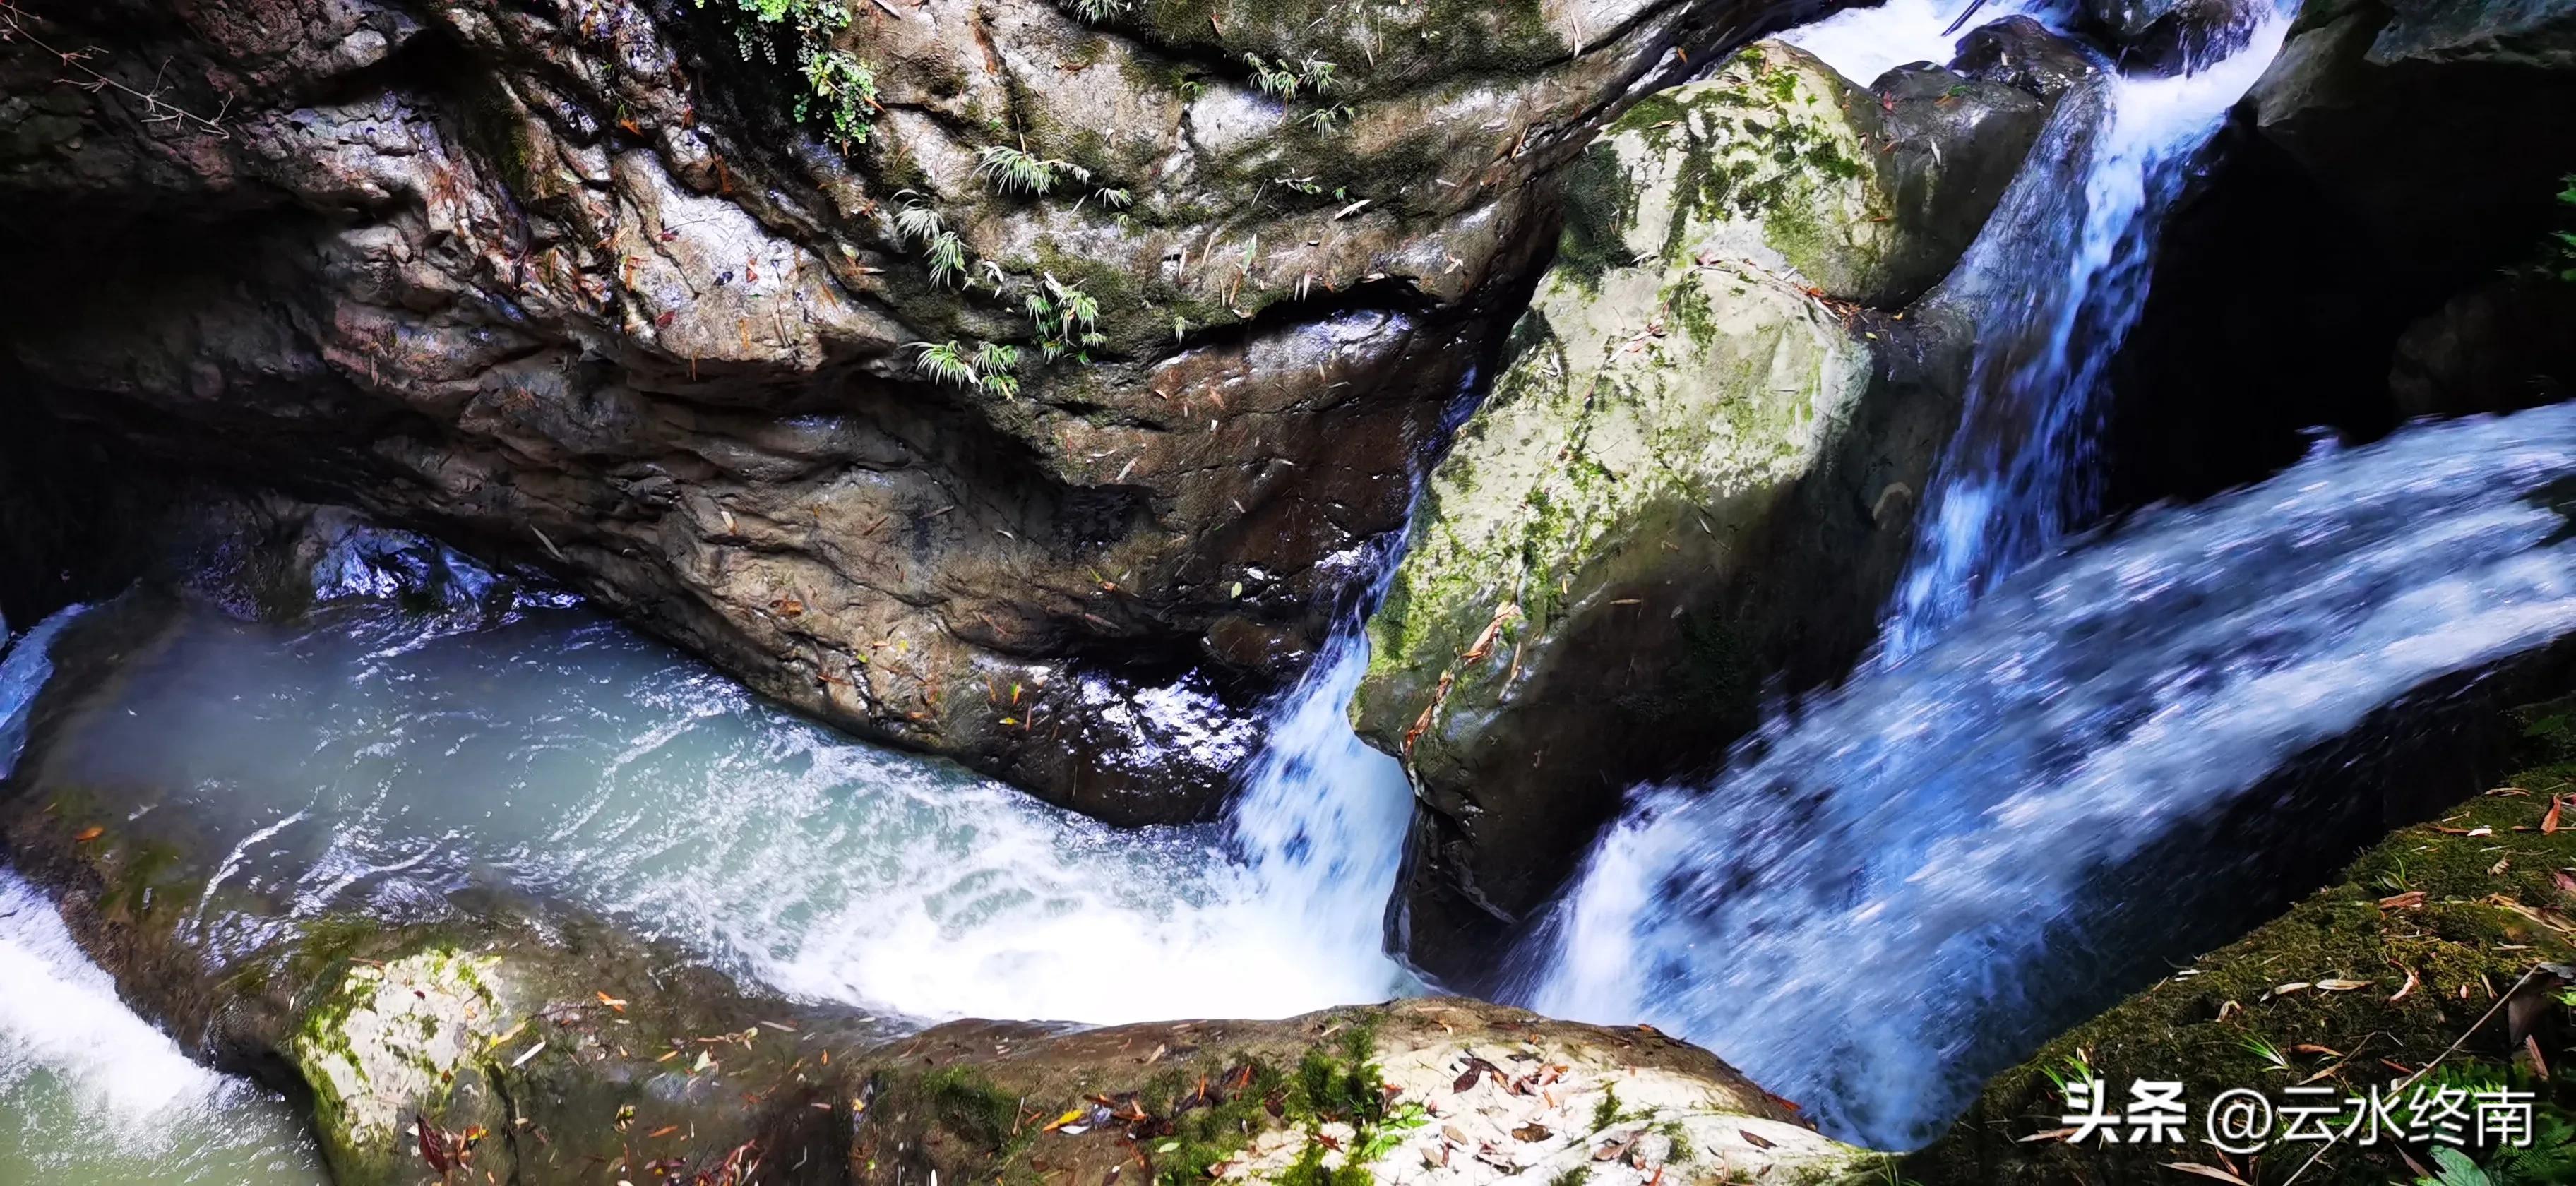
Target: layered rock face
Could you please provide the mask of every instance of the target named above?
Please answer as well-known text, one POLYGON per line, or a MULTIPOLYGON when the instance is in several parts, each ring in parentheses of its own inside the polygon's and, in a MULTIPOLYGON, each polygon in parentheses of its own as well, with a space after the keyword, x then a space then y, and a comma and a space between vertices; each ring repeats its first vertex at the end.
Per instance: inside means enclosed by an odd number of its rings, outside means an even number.
POLYGON ((1203 815, 1251 739, 1242 708, 1303 666, 1368 540, 1401 522, 1413 470, 1553 223, 1534 185, 1629 101, 1764 28, 1811 17, 1822 5, 1680 0, 1384 8, 1156 0, 1053 6, 1028 0, 869 4, 568 0, 545 3, 215 2, 14 5, 0 50, 0 205, 25 233, 8 243, 7 397, 102 429, 152 466, 209 467, 433 529, 492 560, 537 565, 784 701, 871 737, 954 755, 1102 818, 1129 822, 1203 815))
POLYGON ((1710 77, 1633 107, 1565 172, 1567 220, 1557 259, 1512 338, 1507 367, 1431 476, 1405 556, 1371 625, 1372 664, 1351 711, 1362 736, 1405 759, 1423 803, 1398 913, 1413 960, 1454 983, 1478 984, 1512 925, 1545 900, 1629 784, 1704 759, 1751 724, 1767 677, 1812 684, 1856 655, 1909 547, 1914 502, 1956 417, 1954 334, 1908 322, 1899 310, 1941 276, 1971 241, 2037 135, 2045 105, 2031 93, 1928 66, 1901 68, 1866 90, 1785 43, 1746 48, 1710 77))

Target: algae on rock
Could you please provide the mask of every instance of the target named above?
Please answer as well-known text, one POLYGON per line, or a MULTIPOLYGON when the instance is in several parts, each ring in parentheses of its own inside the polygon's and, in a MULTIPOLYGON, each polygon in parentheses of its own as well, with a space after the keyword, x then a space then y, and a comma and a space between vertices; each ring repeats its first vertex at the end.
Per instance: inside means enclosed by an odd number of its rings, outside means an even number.
MULTIPOLYGON (((2576 827, 2559 827, 2563 797, 2576 792, 2576 699, 2521 710, 2523 769, 2432 822, 2401 829, 2354 860, 2340 878, 2239 940, 2209 953, 2044 1046, 2028 1060, 1997 1075, 1947 1134, 1906 1161, 1905 1174, 1934 1186, 2030 1186, 2078 1180, 2109 1185, 2178 1181, 2168 1162, 2215 1163, 2195 1127, 2189 1147, 2049 1140, 2068 1108, 2059 1082, 2074 1073, 2109 1083, 2116 1109, 2132 1079, 2180 1081, 2195 1118, 2223 1092, 2252 1088, 2279 1103, 2329 1106, 2399 1084, 2390 1105, 2403 1120, 2416 1091, 2512 1089, 2534 1093, 2534 1138, 2529 1149, 2470 1148, 2500 1183, 2562 1181, 2576 1169, 2576 1086, 2561 1070, 2576 1043, 2576 1019, 2551 968, 2576 962, 2576 899, 2563 870, 2576 866, 2576 827), (2496 1166, 2497 1161, 2554 1162, 2554 1173, 2516 1176, 2496 1166), (2318 1101, 2284 1096, 2291 1086, 2327 1089, 2318 1101)), ((2298 1169, 2303 1182, 2357 1186, 2415 1180, 2405 1158, 2427 1161, 2438 1140, 2362 1139, 2324 1144, 2283 1140, 2238 1167, 2262 1182, 2298 1169)), ((2336 1131, 2355 1118, 2349 1110, 2327 1121, 2336 1131)))
POLYGON ((285 1052, 314 1094, 315 1124, 340 1178, 350 1181, 390 1181, 405 1148, 401 1137, 421 1109, 437 1110, 457 1085, 459 1070, 511 1028, 512 1013, 493 986, 501 959, 437 946, 387 962, 344 964, 339 980, 307 1009, 285 1052))
POLYGON ((1912 504, 1947 428, 1948 398, 1914 394, 1925 336, 1913 323, 1871 309, 1919 296, 1964 250, 2038 128, 2039 100, 1999 84, 1957 80, 2002 117, 1909 124, 1954 169, 1898 169, 1887 105, 1794 46, 1761 41, 1702 81, 1640 101, 1568 168, 1560 252, 1513 337, 1506 368, 1427 482, 1409 550, 1369 626, 1373 661, 1351 709, 1363 737, 1404 758, 1424 801, 1405 910, 1441 916, 1412 930, 1414 959, 1443 976, 1470 974, 1474 947, 1545 899, 1630 780, 1672 772, 1658 764, 1745 727, 1769 672, 1812 678, 1855 654, 1908 543, 1912 504))

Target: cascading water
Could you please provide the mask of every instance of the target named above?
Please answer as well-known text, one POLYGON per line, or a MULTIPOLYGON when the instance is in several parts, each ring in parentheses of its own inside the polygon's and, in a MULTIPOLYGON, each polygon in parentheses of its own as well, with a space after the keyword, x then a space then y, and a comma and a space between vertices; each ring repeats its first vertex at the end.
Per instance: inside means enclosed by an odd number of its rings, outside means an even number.
MULTIPOLYGON (((355 902, 385 913, 482 881, 600 909, 786 990, 925 1020, 967 1015, 1107 1022, 1202 1015, 1280 1015, 1392 994, 1403 982, 1377 936, 1409 802, 1399 774, 1331 722, 1356 673, 1353 649, 1339 645, 1280 716, 1281 741, 1230 825, 1115 830, 941 763, 855 743, 763 704, 729 680, 579 609, 532 606, 499 626, 457 631, 378 602, 351 602, 289 627, 239 621, 205 606, 103 607, 94 614, 178 614, 173 634, 63 728, 30 780, 154 789, 154 813, 180 813, 211 841, 220 877, 294 899, 306 915, 355 902)), ((207 920, 204 925, 252 928, 223 941, 257 941, 280 920, 207 920)))
POLYGON ((1977 325, 1963 419, 1945 451, 1917 524, 1916 552, 1887 612, 1881 658, 1893 662, 1927 644, 1984 591, 2049 550, 2099 511, 2103 372, 2143 309, 2158 229, 2200 153, 2279 49, 2289 13, 2268 10, 2243 43, 2225 58, 2175 76, 2138 78, 2106 73, 2067 92, 2033 150, 2034 161, 2063 159, 2063 167, 2024 169, 1953 274, 1929 301, 1964 308, 1977 325))
MULTIPOLYGON (((2141 308, 2157 227, 2202 149, 2278 48, 2287 14, 2269 13, 2234 52, 2172 78, 2129 78, 2107 71, 2067 91, 1982 235, 1926 306, 1967 316, 1976 333, 1962 424, 1945 452, 1875 657, 1849 685, 1749 739, 1713 786, 1642 790, 1517 962, 1539 1009, 1607 1020, 1650 1019, 1710 1045, 1769 1086, 1810 1102, 1830 1129, 1897 1147, 1928 1140, 1983 1080, 2179 934, 2108 908, 2157 844, 2221 811, 2265 773, 2424 682, 2556 636, 2571 625, 2564 556, 2537 548, 2554 516, 2513 501, 2558 473, 2536 457, 2508 484, 2461 454, 2564 433, 2564 419, 2425 432, 2377 451, 2316 458, 2267 487, 2193 511, 2165 511, 2127 536, 2005 584, 2095 513, 2101 373, 2141 308), (2408 548, 2447 549, 2453 563, 2401 569, 2408 548), (2377 481, 2439 461, 2448 480, 2377 481), (2132 927, 2120 940, 2081 934, 2085 925, 2132 927), (2264 693, 2295 700, 2249 710, 2264 693)), ((1811 51, 1854 71, 1910 60, 1938 7, 1919 3, 1877 15, 1855 11, 1803 35, 1811 51)))
MULTIPOLYGON (((1405 992, 1413 982, 1383 950, 1382 927, 1411 800, 1397 765, 1352 736, 1341 711, 1366 664, 1358 617, 1343 622, 1307 679, 1272 708, 1272 738, 1223 824, 1121 832, 950 766, 853 742, 767 706, 721 676, 557 598, 525 601, 492 619, 487 575, 418 542, 354 535, 316 570, 322 609, 294 624, 243 621, 206 602, 134 598, 48 618, 0 661, 0 776, 20 751, 30 701, 52 676, 55 638, 82 616, 160 638, 147 657, 63 677, 120 690, 73 712, 28 777, 142 790, 136 811, 188 819, 212 877, 295 901, 292 918, 195 917, 218 947, 277 938, 298 918, 353 906, 395 916, 465 885, 497 883, 599 909, 778 988, 925 1020, 967 1015, 1109 1022, 1187 1016, 1278 1016, 1405 992)), ((0 1180, 41 1166, 45 1181, 314 1182, 312 1152, 280 1100, 197 1067, 120 1003, 34 891, 10 877, 0 891, 0 1106, 30 1119, 22 1138, 0 1134, 0 1180), (166 1109, 108 1107, 86 1085, 133 1079, 177 1085, 166 1109), (155 1129, 220 1129, 192 1159, 145 1138, 155 1129), (76 1035, 52 1015, 75 1005, 93 1033, 76 1035), (55 1001, 35 1014, 6 1006, 55 1001)))
MULTIPOLYGON (((254 1086, 204 1069, 186 1059, 174 1042, 123 1006, 109 977, 81 953, 49 900, 0 867, 0 1117, 0 1181, 44 1182, 52 1186, 316 1186, 323 1181, 318 1151, 284 1099, 254 1086)), ((27 708, 51 670, 47 651, 54 636, 81 612, 74 608, 42 622, 0 654, 0 779, 7 776, 21 750, 27 708)))
POLYGON ((1536 1008, 1583 1018, 1650 1021, 1707 1044, 1768 1087, 1812 1105, 1829 1130, 1888 1147, 1921 1144, 1964 1104, 1981 1082, 2147 963, 2176 955, 2194 884, 2225 885, 2224 844, 2196 845, 2176 878, 2171 847, 2209 827, 2271 772, 2412 691, 2576 633, 2576 545, 2563 502, 2576 478, 2576 405, 2412 429, 2374 447, 2318 454, 2264 484, 2195 506, 2146 512, 2119 534, 2038 564, 1995 591, 1904 665, 1870 671, 1741 746, 1730 772, 1711 786, 1649 788, 1596 850, 1537 948, 1536 1008))

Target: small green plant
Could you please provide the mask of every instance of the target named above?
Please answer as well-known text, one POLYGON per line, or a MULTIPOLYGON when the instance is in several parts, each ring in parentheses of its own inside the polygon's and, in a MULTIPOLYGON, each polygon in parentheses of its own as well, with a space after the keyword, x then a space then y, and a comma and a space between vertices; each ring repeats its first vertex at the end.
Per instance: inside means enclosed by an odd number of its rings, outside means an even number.
POLYGON ((1024 307, 1029 317, 1044 360, 1050 362, 1069 353, 1085 363, 1089 362, 1088 349, 1106 344, 1106 337, 1097 331, 1098 301, 1076 284, 1066 285, 1051 274, 1042 277, 1043 291, 1029 293, 1024 300, 1024 307))
POLYGON ((1016 397, 1020 384, 1014 372, 1018 363, 1018 349, 1010 345, 986 342, 977 347, 972 366, 981 375, 981 385, 987 391, 1007 399, 1016 397))
POLYGON ((943 218, 917 191, 904 190, 897 193, 898 206, 892 218, 900 237, 917 243, 927 241, 945 229, 943 218))
POLYGON ((1132 9, 1134 0, 1070 0, 1068 6, 1083 22, 1096 24, 1113 16, 1122 15, 1132 9))
POLYGON ((2472 1160, 2455 1148, 2440 1146, 2431 1151, 2438 1177, 2418 1177, 2416 1186, 2495 1186, 2494 1180, 2472 1160))
POLYGON ((1255 54, 1246 56, 1246 62, 1252 72, 1254 84, 1261 92, 1283 100, 1292 99, 1296 96, 1300 83, 1299 75, 1284 58, 1274 64, 1255 54))
POLYGON ((1667 1138, 1668 1149, 1665 1159, 1668 1163, 1678 1165, 1688 1163, 1696 1155, 1687 1127, 1677 1120, 1671 1120, 1658 1126, 1657 1131, 1667 1138))
POLYGON ((1349 121, 1355 113, 1350 107, 1340 104, 1329 104, 1301 114, 1298 119, 1319 135, 1328 135, 1337 131, 1349 121))
POLYGON ((1605 1088, 1603 1096, 1596 1104, 1591 1117, 1591 1131, 1598 1132, 1620 1122, 1622 1114, 1621 1105, 1614 1087, 1605 1088))
POLYGON ((2287 1060, 2278 1048, 2267 1040, 2257 1035, 2247 1035, 2239 1040, 2240 1047, 2252 1054, 2275 1070, 2286 1072, 2291 1069, 2287 1060))
POLYGON ((964 246, 959 236, 952 230, 943 229, 932 236, 925 245, 925 252, 930 265, 930 277, 934 285, 944 286, 964 276, 967 269, 964 246))
POLYGON ((1549 1186, 1583 1186, 1590 1174, 1590 1167, 1578 1165, 1554 1175, 1550 1180, 1549 1186))
POLYGON ((953 340, 943 342, 912 342, 907 347, 915 352, 914 366, 917 371, 936 382, 948 383, 963 387, 975 385, 980 377, 966 350, 953 340))
MULTIPOLYGON (((846 153, 867 142, 873 132, 867 113, 875 107, 876 89, 872 70, 853 55, 833 44, 838 34, 848 26, 852 16, 844 0, 730 0, 729 9, 738 18, 734 28, 737 53, 743 60, 793 64, 804 84, 796 90, 791 112, 796 122, 821 124, 825 137, 846 153)), ((704 9, 710 0, 694 0, 695 7, 704 9)))
POLYGON ((1064 160, 1039 157, 1020 148, 997 145, 980 148, 975 175, 1003 195, 1043 196, 1051 192, 1068 176, 1077 182, 1088 182, 1092 175, 1087 168, 1064 160))
POLYGON ((2039 1069, 2041 1073, 2062 1096, 2070 1083, 2087 1082, 2096 1077, 2084 1052, 2064 1056, 2056 1063, 2043 1063, 2039 1069))
POLYGON ((912 342, 906 347, 914 352, 913 369, 933 381, 961 387, 976 387, 1004 398, 1015 398, 1021 386, 1015 372, 1018 362, 1018 348, 1006 344, 982 342, 970 350, 954 340, 942 342, 912 342))

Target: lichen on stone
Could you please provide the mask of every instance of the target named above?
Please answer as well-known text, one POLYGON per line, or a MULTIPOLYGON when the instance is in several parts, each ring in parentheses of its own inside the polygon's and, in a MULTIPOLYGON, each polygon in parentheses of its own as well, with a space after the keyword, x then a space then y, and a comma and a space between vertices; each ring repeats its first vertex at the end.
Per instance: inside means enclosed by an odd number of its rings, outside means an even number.
POLYGON ((502 993, 501 959, 444 946, 434 947, 380 963, 349 959, 336 982, 305 1009, 285 1051, 315 1095, 315 1123, 335 1163, 356 1180, 372 1180, 345 1167, 382 1167, 399 1155, 400 1137, 416 1113, 436 1110, 453 1089, 460 1070, 512 1027, 512 1012, 502 993))

